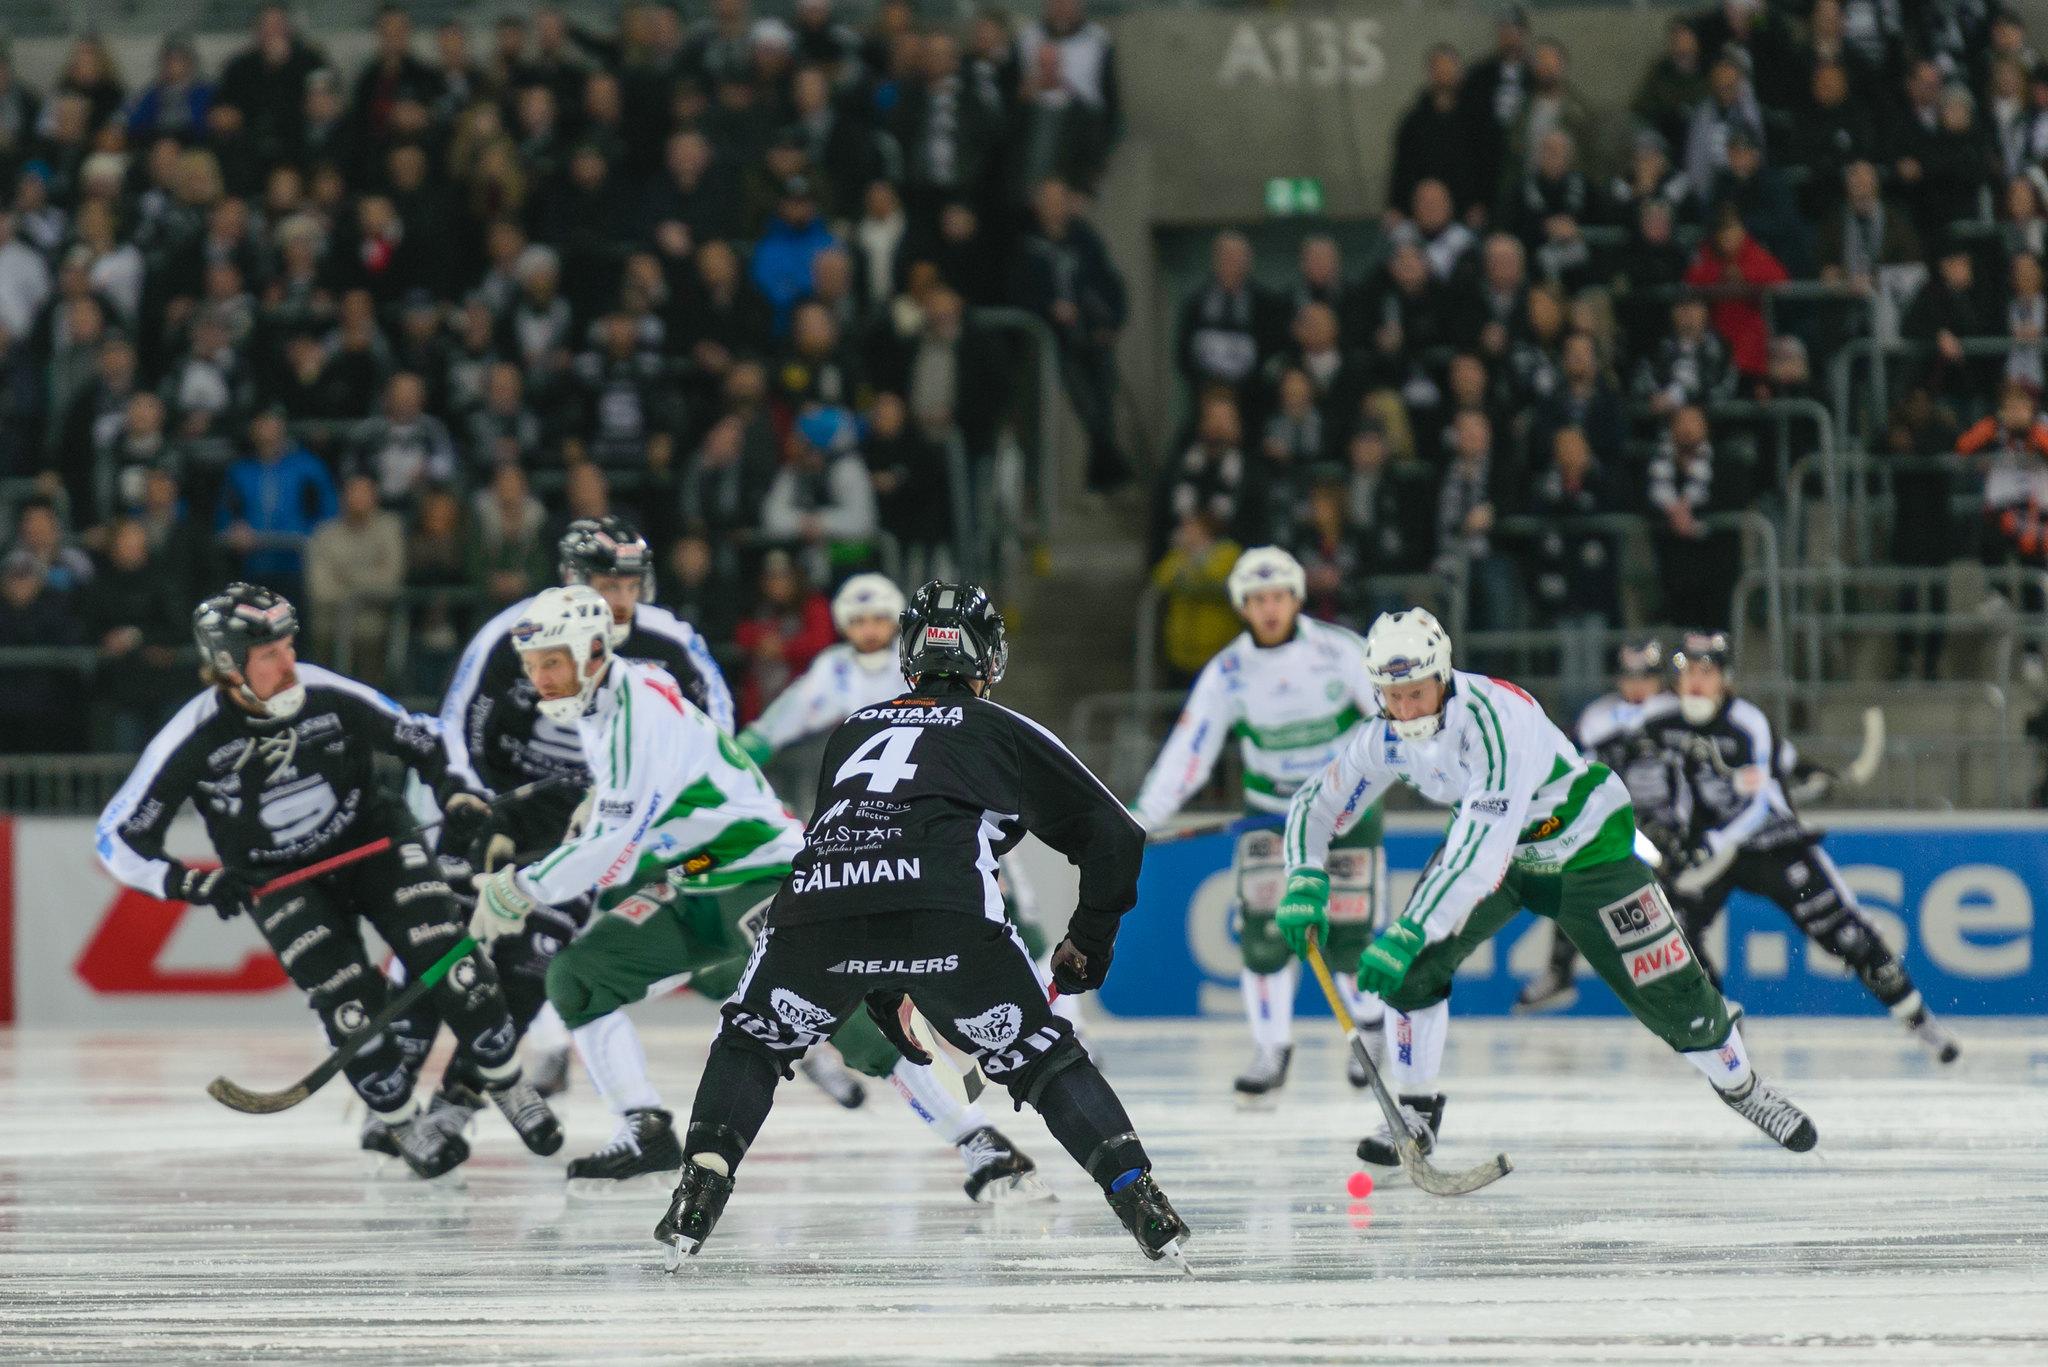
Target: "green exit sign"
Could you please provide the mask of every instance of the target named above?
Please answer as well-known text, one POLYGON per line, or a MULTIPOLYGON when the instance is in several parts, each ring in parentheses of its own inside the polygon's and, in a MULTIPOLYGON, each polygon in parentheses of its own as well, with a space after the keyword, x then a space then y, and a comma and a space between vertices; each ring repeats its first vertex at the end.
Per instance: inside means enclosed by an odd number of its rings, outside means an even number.
POLYGON ((1267 182, 1265 193, 1266 210, 1273 215, 1313 214, 1322 212, 1324 202, 1323 189, 1320 180, 1312 178, 1274 178, 1267 182))

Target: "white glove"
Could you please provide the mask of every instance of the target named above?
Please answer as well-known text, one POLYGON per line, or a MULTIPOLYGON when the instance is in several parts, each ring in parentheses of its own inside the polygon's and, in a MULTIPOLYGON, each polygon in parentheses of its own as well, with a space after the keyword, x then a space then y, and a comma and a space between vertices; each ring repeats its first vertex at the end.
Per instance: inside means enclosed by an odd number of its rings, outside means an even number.
POLYGON ((1673 880, 1674 889, 1684 897, 1699 897, 1725 872, 1736 851, 1735 845, 1720 838, 1717 832, 1708 832, 1705 839, 1705 855, 1679 873, 1673 880))
POLYGON ((511 863, 516 854, 515 842, 509 834, 499 832, 491 835, 485 845, 483 856, 483 872, 490 873, 511 863))
POLYGON ((589 823, 595 802, 596 790, 593 788, 586 793, 570 817, 564 838, 564 841, 578 839, 589 823))
POLYGON ((508 866, 492 872, 476 884, 477 900, 470 924, 470 935, 481 943, 487 944, 500 935, 517 932, 528 916, 538 905, 537 901, 521 889, 515 868, 508 866))

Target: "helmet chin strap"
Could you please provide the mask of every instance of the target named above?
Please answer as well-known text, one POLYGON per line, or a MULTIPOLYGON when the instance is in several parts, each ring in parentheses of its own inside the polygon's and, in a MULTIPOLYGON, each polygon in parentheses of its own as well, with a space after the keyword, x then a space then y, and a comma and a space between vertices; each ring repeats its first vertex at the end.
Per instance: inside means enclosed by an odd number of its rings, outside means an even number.
POLYGON ((306 690, 304 684, 297 681, 273 694, 269 699, 259 698, 243 677, 241 682, 232 686, 233 692, 246 711, 266 720, 286 720, 298 714, 305 702, 306 690))

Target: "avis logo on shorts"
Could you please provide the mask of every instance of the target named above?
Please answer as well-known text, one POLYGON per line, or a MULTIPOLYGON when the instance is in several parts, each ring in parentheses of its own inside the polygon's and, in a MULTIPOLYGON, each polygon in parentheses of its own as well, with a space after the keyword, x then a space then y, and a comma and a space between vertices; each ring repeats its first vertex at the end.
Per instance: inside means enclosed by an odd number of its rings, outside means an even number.
POLYGON ((1007 1047, 1017 1039, 1022 1026, 1022 1014, 1019 1007, 1011 1003, 1001 1003, 971 1018, 956 1018, 953 1023, 960 1033, 980 1047, 987 1050, 999 1050, 1007 1047))

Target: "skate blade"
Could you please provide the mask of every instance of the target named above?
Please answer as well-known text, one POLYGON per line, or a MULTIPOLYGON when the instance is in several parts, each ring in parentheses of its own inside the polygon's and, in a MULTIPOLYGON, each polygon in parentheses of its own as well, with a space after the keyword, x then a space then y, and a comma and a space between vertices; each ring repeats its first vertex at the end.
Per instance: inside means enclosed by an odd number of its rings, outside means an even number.
POLYGON ((1278 1088, 1261 1093, 1235 1092, 1236 1107, 1239 1111, 1252 1112, 1274 1111, 1279 1107, 1280 1095, 1278 1088))
POLYGON ((1531 1003, 1516 1002, 1511 1009, 1511 1014, 1521 1016, 1548 1014, 1564 1011, 1575 1005, 1580 997, 1576 987, 1531 1003))
POLYGON ((1182 1249, 1186 1239, 1183 1235, 1157 1252, 1154 1260, 1169 1263, 1183 1274, 1191 1277, 1197 1274, 1182 1249))
POLYGON ((579 1200, 602 1201, 623 1194, 638 1198, 646 1189, 656 1187, 671 1191, 682 1169, 675 1169, 638 1174, 629 1178, 618 1179, 579 1177, 567 1178, 565 1183, 567 1194, 579 1200))
POLYGON ((995 1180, 984 1186, 974 1199, 976 1204, 988 1206, 1012 1206, 1057 1201, 1055 1193, 1033 1172, 995 1180))

